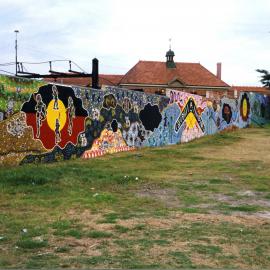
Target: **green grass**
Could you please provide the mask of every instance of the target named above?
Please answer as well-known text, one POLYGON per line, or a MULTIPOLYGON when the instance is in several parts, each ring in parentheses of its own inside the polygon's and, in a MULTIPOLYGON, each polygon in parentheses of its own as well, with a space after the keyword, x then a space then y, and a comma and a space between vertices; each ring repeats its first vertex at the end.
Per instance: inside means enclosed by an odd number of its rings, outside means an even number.
POLYGON ((129 231, 129 228, 128 228, 124 226, 119 225, 115 225, 114 229, 119 233, 125 233, 129 231))
POLYGON ((115 240, 114 243, 115 243, 119 246, 126 249, 127 248, 131 248, 138 245, 143 250, 144 250, 154 246, 152 245, 161 245, 159 246, 169 245, 170 243, 171 242, 165 239, 153 239, 145 238, 142 238, 138 239, 133 239, 115 240))
POLYGON ((91 231, 88 233, 87 234, 88 237, 93 238, 108 238, 112 237, 112 233, 111 233, 104 231, 98 231, 95 230, 91 231))
POLYGON ((39 255, 34 255, 29 257, 25 264, 25 267, 30 269, 39 268, 54 268, 58 266, 58 256, 57 256, 53 254, 43 254, 39 255))
POLYGON ((178 266, 178 267, 185 268, 192 268, 194 267, 191 260, 188 255, 183 252, 177 251, 173 252, 170 252, 169 255, 170 256, 172 257, 178 266))
POLYGON ((26 249, 38 249, 43 248, 48 246, 48 245, 47 241, 40 241, 29 239, 23 239, 19 240, 16 244, 19 248, 26 249))
POLYGON ((250 205, 242 205, 238 206, 231 206, 227 207, 230 208, 228 209, 234 211, 249 212, 255 212, 259 210, 260 208, 258 206, 250 205))
POLYGON ((269 206, 258 204, 262 200, 269 200, 270 176, 269 144, 262 144, 270 129, 247 129, 205 137, 187 144, 157 148, 145 148, 136 152, 114 154, 91 160, 74 160, 52 164, 28 165, 17 167, 0 167, 0 238, 0 268, 58 268, 62 267, 75 268, 206 268, 212 267, 219 268, 227 267, 234 268, 269 268, 270 264, 268 248, 270 244, 269 236, 270 226, 268 221, 262 222, 256 216, 257 212, 270 210, 269 206), (254 192, 255 197, 243 197, 238 194, 246 190, 254 192), (232 201, 220 201, 216 198, 228 196, 232 201), (236 149, 244 149, 248 152, 244 155, 236 149), (27 233, 22 234, 22 228, 27 228, 27 233), (238 200, 247 200, 240 204, 238 200), (241 213, 241 218, 236 217, 241 213))
POLYGON ((71 248, 67 246, 62 246, 64 247, 57 247, 55 250, 55 252, 60 253, 68 253, 71 249, 71 248))
POLYGON ((119 217, 120 216, 116 213, 108 213, 110 214, 105 214, 104 217, 104 219, 100 220, 99 223, 116 223, 116 222, 119 217))
POLYGON ((192 251, 197 253, 211 256, 214 256, 219 253, 222 253, 222 248, 218 247, 220 246, 204 245, 200 245, 196 244, 198 245, 192 245, 191 248, 192 251))

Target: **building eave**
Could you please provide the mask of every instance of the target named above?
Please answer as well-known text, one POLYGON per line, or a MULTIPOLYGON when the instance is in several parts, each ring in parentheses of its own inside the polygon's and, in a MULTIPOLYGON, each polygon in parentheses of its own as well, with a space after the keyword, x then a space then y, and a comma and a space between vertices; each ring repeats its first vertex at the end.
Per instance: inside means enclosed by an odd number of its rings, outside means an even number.
POLYGON ((192 88, 205 89, 209 89, 222 90, 220 91, 227 90, 228 90, 232 87, 228 86, 209 86, 191 85, 185 85, 177 87, 172 87, 167 84, 148 84, 130 83, 120 83, 119 86, 128 87, 150 87, 148 88, 155 87, 173 88, 192 88))

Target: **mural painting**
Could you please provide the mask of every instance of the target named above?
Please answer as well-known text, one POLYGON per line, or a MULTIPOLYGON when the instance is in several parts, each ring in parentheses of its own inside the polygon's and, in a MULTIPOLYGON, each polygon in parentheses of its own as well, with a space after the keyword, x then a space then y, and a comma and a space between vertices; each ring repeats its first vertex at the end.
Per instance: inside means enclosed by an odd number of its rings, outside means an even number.
POLYGON ((39 141, 45 150, 42 153, 25 155, 20 164, 36 162, 50 162, 67 159, 78 158, 90 158, 102 155, 106 153, 110 153, 133 150, 137 147, 141 147, 143 143, 159 125, 161 120, 160 108, 164 108, 168 102, 166 97, 145 94, 109 87, 104 91, 86 88, 71 87, 60 85, 50 84, 39 87, 36 92, 32 94, 28 101, 23 104, 21 111, 25 116, 25 125, 32 130, 32 140, 39 141))
POLYGON ((82 106, 82 101, 76 97, 72 88, 68 87, 52 85, 48 85, 40 87, 37 93, 32 94, 30 100, 23 104, 21 111, 25 113, 27 126, 32 127, 34 139, 39 139, 47 150, 52 149, 56 146, 58 146, 63 149, 68 143, 77 144, 78 135, 85 130, 85 119, 88 115, 86 110, 82 106))
POLYGON ((85 151, 82 157, 82 158, 86 159, 104 155, 104 154, 111 153, 109 154, 126 151, 130 151, 135 149, 135 147, 131 147, 127 145, 124 139, 123 139, 121 131, 118 129, 114 131, 108 129, 104 129, 101 133, 100 137, 98 139, 94 140, 91 150, 89 150, 85 151))
POLYGON ((249 93, 248 95, 250 106, 249 114, 250 112, 250 122, 253 123, 261 125, 263 125, 270 122, 270 97, 258 94, 253 93, 249 93))
POLYGON ((245 94, 241 95, 240 108, 240 114, 243 120, 243 121, 247 121, 249 117, 250 111, 250 105, 249 98, 247 94, 248 93, 243 93, 245 94))
POLYGON ((8 164, 6 165, 18 164, 27 153, 42 153, 46 151, 40 142, 33 141, 31 128, 27 127, 25 115, 21 110, 20 112, 22 104, 28 100, 31 94, 44 84, 44 82, 24 79, 10 76, 0 75, 0 147, 0 164, 8 164))
POLYGON ((217 100, 209 100, 200 96, 174 90, 167 90, 166 96, 154 95, 113 87, 106 87, 105 90, 101 90, 40 82, 0 76, 0 102, 4 99, 4 105, 0 103, 0 164, 18 164, 51 162, 76 158, 86 159, 123 151, 131 151, 139 147, 150 146, 159 146, 187 142, 199 137, 233 127, 243 128, 254 122, 265 123, 270 122, 270 98, 261 95, 242 92, 238 100, 224 98, 217 100), (7 85, 11 85, 10 90, 7 85))
POLYGON ((175 103, 171 103, 173 104, 169 104, 163 111, 162 114, 162 118, 160 123, 158 127, 153 132, 149 132, 147 138, 143 144, 143 146, 161 146, 171 144, 175 144, 179 142, 180 142, 180 138, 181 136, 180 132, 176 133, 174 130, 175 123, 180 113, 180 109, 178 105, 175 103))
POLYGON ((209 135, 217 133, 218 131, 219 126, 220 122, 219 114, 220 110, 220 100, 219 102, 215 101, 217 100, 211 101, 208 100, 206 104, 207 104, 202 115, 202 119, 204 123, 205 129, 205 134, 209 135))
POLYGON ((0 122, 0 164, 5 165, 12 165, 19 164, 24 157, 29 154, 38 154, 45 153, 46 151, 41 142, 33 139, 32 129, 26 125, 26 118, 24 113, 20 112, 15 114, 11 116, 7 119, 0 122))
POLYGON ((181 134, 180 138, 180 142, 187 142, 196 138, 202 137, 205 133, 205 124, 203 120, 202 115, 207 105, 206 100, 203 100, 203 97, 173 90, 167 90, 167 94, 170 98, 170 103, 175 103, 180 107, 180 112, 174 126, 174 132, 181 134))

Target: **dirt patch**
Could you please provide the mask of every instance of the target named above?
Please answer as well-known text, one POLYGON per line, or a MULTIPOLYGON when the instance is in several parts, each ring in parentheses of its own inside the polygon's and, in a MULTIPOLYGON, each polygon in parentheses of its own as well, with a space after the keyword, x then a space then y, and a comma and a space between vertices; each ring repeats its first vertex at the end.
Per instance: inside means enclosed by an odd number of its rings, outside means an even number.
POLYGON ((258 198, 260 197, 254 193, 249 191, 246 196, 246 197, 240 199, 234 198, 234 197, 222 194, 216 194, 212 196, 213 198, 214 199, 220 202, 224 202, 229 204, 232 206, 250 205, 257 206, 266 207, 270 207, 270 200, 258 198))
POLYGON ((50 242, 54 244, 52 245, 54 253, 58 249, 63 247, 67 247, 70 248, 69 254, 67 253, 60 253, 62 254, 66 257, 86 255, 91 256, 100 256, 102 252, 98 249, 97 249, 99 244, 101 243, 101 240, 93 239, 90 238, 76 239, 72 237, 66 237, 62 239, 57 238, 53 237, 50 242))
MULTIPOLYGON (((185 254, 190 258, 193 265, 205 265, 213 267, 219 267, 219 262, 208 256, 194 252, 190 252, 190 246, 198 244, 208 246, 203 240, 191 241, 193 242, 187 241, 177 241, 173 242, 166 246, 155 245, 149 250, 147 255, 151 258, 149 259, 157 260, 157 257, 159 262, 168 262, 168 257, 175 252, 179 252, 185 254)), ((219 246, 222 250, 223 255, 230 255, 239 256, 239 247, 231 243, 229 244, 224 244, 220 245, 221 237, 214 236, 212 237, 208 237, 209 242, 212 245, 219 246)), ((236 263, 242 266, 246 266, 240 262, 236 263)), ((173 257, 170 259, 173 260, 173 257)))
POLYGON ((219 214, 184 214, 176 213, 175 216, 176 220, 180 223, 184 221, 195 222, 219 223, 226 222, 244 225, 247 226, 257 226, 262 225, 266 223, 270 223, 270 222, 266 220, 263 218, 259 218, 252 216, 231 216, 219 214))
MULTIPOLYGON (((203 214, 195 213, 190 214, 188 213, 172 212, 168 217, 156 218, 155 217, 133 218, 125 220, 117 220, 116 224, 131 228, 139 224, 143 224, 147 225, 151 227, 160 228, 169 228, 174 225, 181 224, 186 221, 191 222, 200 222, 215 223, 228 222, 250 226, 255 226, 265 224, 265 222, 270 222, 270 221, 266 220, 268 216, 268 210, 263 212, 257 212, 257 215, 243 215, 239 214, 231 215, 225 215, 217 213, 207 214, 201 213, 203 214)), ((115 224, 103 224, 97 223, 103 218, 103 214, 93 214, 88 210, 84 210, 82 213, 72 209, 68 213, 69 218, 79 219, 80 223, 84 225, 85 229, 90 228, 97 230, 114 230, 115 224)))
POLYGON ((207 258, 201 255, 196 253, 192 253, 191 256, 191 260, 194 265, 204 266, 206 265, 210 268, 216 268, 220 265, 211 258, 207 258))
POLYGON ((204 203, 200 203, 202 204, 190 205, 190 208, 194 208, 205 209, 207 209, 205 210, 213 208, 215 205, 216 204, 204 203))
POLYGON ((237 215, 224 215, 216 213, 217 214, 199 214, 195 213, 191 214, 177 212, 165 218, 136 218, 128 220, 118 220, 117 224, 130 228, 135 226, 138 224, 144 224, 152 228, 159 229, 167 229, 172 227, 175 225, 181 225, 185 222, 197 222, 216 223, 214 224, 225 222, 248 226, 259 226, 265 224, 270 224, 266 217, 262 215, 261 217, 257 216, 236 214, 237 215))
MULTIPOLYGON (((177 253, 183 254, 189 258, 190 258, 192 264, 200 266, 206 265, 210 267, 216 268, 220 267, 220 262, 212 257, 210 257, 207 255, 201 254, 191 251, 191 244, 194 245, 198 244, 207 246, 204 241, 181 241, 177 240, 167 245, 155 245, 146 251, 146 255, 147 259, 150 263, 155 263, 168 264, 168 261, 175 265, 175 260, 178 260, 172 254, 177 253)), ((220 242, 221 238, 213 236, 208 238, 212 245, 219 246, 222 250, 222 256, 227 256, 225 255, 239 257, 239 246, 231 243, 221 245, 220 242)), ((242 268, 245 268, 246 265, 240 259, 233 263, 242 268)), ((187 262, 181 262, 184 263, 189 263, 187 262)))
POLYGON ((175 241, 173 242, 172 242, 168 245, 163 246, 159 245, 156 245, 156 244, 147 251, 147 255, 148 259, 151 263, 157 263, 164 264, 168 263, 168 259, 172 261, 173 261, 173 257, 169 256, 171 255, 168 255, 174 252, 186 252, 189 250, 188 246, 189 242, 187 241, 175 241))
POLYGON ((107 231, 112 230, 115 224, 99 223, 99 221, 105 218, 102 216, 107 213, 92 214, 90 210, 85 210, 81 211, 73 209, 70 209, 67 213, 68 218, 78 220, 80 224, 81 224, 84 226, 84 230, 90 229, 94 230, 107 231))
POLYGON ((240 196, 251 197, 261 197, 267 193, 263 192, 256 192, 249 190, 245 190, 247 191, 240 191, 236 193, 236 194, 240 196))
POLYGON ((270 211, 261 211, 254 213, 254 216, 260 217, 258 218, 270 219, 270 211))
MULTIPOLYGON (((145 217, 140 219, 139 217, 131 218, 126 220, 117 219, 116 224, 98 224, 98 221, 103 218, 104 213, 102 214, 93 214, 88 209, 80 212, 73 209, 68 212, 69 218, 78 219, 85 227, 84 228, 92 228, 96 230, 110 231, 111 230, 115 233, 114 228, 117 223, 133 230, 137 224, 145 224, 146 228, 140 231, 129 230, 126 234, 115 234, 115 237, 106 239, 106 251, 110 256, 117 256, 127 248, 125 246, 120 246, 115 242, 115 239, 130 240, 145 238, 144 231, 160 230, 160 229, 173 229, 175 226, 183 226, 187 228, 188 231, 190 224, 197 222, 216 225, 224 222, 241 225, 246 227, 256 227, 270 223, 270 221, 265 216, 270 213, 261 212, 261 216, 230 215, 230 216, 219 214, 180 213, 175 211, 165 218, 164 217, 158 218, 157 217, 145 217)), ((135 256, 140 255, 144 263, 177 264, 177 258, 172 255, 174 252, 182 253, 190 258, 191 262, 194 265, 200 266, 207 265, 208 267, 220 267, 220 261, 205 254, 202 254, 192 251, 192 245, 211 245, 219 246, 222 251, 222 256, 236 256, 233 263, 241 268, 247 267, 244 261, 243 262, 239 250, 242 248, 237 243, 232 243, 227 241, 220 241, 223 240, 223 236, 212 235, 206 239, 196 239, 188 242, 187 239, 179 240, 168 239, 169 242, 164 244, 153 243, 154 245, 144 250, 141 243, 134 242, 131 247, 135 256)), ((72 259, 81 256, 101 256, 104 255, 104 250, 101 246, 104 245, 104 239, 91 239, 91 238, 76 239, 72 237, 59 237, 52 235, 50 239, 50 249, 46 250, 46 252, 56 253, 57 248, 67 247, 69 248, 68 252, 61 253, 61 259, 72 259)), ((160 240, 159 235, 154 235, 149 238, 153 240, 160 240)))
POLYGON ((180 205, 180 203, 176 193, 176 190, 169 188, 151 188, 150 186, 146 186, 142 189, 138 191, 135 191, 135 195, 136 195, 139 197, 151 198, 161 202, 167 207, 172 207, 170 208, 179 207, 180 205))

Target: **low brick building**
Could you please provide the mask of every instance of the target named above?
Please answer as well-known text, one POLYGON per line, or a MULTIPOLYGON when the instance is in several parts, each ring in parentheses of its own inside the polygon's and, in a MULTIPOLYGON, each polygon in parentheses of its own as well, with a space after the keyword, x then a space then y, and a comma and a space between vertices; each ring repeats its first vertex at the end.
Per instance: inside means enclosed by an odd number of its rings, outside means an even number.
MULTIPOLYGON (((92 79, 90 78, 84 77, 72 78, 64 78, 61 77, 57 78, 46 78, 45 80, 48 82, 54 82, 64 84, 72 85, 76 85, 86 87, 91 87, 92 83, 92 79)), ((111 86, 117 86, 124 75, 117 75, 103 74, 99 74, 99 87, 102 88, 102 86, 106 85, 111 86)))
POLYGON ((166 62, 150 61, 140 61, 124 75, 120 81, 119 86, 130 89, 149 93, 164 94, 166 89, 170 88, 183 91, 210 97, 225 95, 226 96, 230 87, 228 84, 221 80, 221 64, 218 62, 217 69, 217 76, 212 73, 199 63, 192 63, 174 62, 174 52, 170 50, 166 53, 166 62))
POLYGON ((250 86, 232 86, 229 92, 229 94, 231 97, 238 98, 241 91, 242 92, 251 92, 266 95, 270 96, 270 89, 264 88, 266 87, 250 86))

